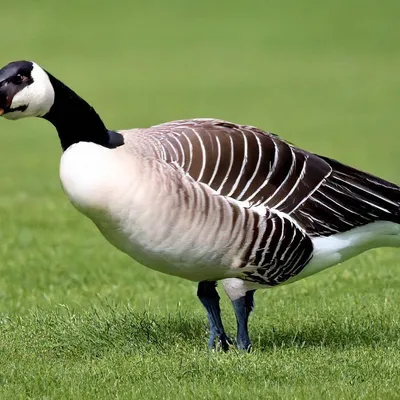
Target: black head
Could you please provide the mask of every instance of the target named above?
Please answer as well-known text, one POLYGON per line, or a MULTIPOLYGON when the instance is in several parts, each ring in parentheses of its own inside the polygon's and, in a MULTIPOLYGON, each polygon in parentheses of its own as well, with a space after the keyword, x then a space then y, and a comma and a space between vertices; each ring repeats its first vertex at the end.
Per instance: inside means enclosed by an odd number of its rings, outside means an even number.
POLYGON ((54 89, 51 83, 48 75, 41 67, 34 63, 29 61, 16 61, 8 64, 0 70, 0 114, 9 119, 17 119, 30 116, 43 116, 49 111, 54 102, 54 89))
POLYGON ((15 120, 30 116, 42 117, 50 122, 56 127, 64 151, 70 146, 79 142, 91 142, 111 148, 117 147, 124 144, 122 135, 112 131, 108 131, 100 117, 92 107, 72 90, 35 63, 28 61, 15 61, 0 69, 0 114, 8 119, 15 120))

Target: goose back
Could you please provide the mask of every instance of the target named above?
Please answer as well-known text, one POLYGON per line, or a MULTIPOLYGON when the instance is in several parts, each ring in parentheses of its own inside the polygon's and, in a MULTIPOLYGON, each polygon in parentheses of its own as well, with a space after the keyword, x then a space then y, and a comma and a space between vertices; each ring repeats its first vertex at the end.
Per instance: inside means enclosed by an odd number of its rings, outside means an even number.
POLYGON ((158 148, 159 157, 166 162, 183 171, 189 177, 210 187, 218 194, 236 200, 249 207, 260 206, 281 212, 291 217, 311 236, 325 236, 346 231, 379 220, 400 223, 400 188, 384 180, 344 165, 334 160, 299 149, 275 135, 251 126, 239 125, 220 120, 208 119, 195 119, 169 122, 146 129, 142 133, 154 148, 158 148))

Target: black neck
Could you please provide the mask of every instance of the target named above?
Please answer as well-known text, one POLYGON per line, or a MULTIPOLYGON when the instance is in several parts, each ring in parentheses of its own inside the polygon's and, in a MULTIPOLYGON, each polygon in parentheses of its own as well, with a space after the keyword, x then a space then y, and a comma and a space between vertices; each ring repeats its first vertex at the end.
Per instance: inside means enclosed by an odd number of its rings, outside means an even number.
POLYGON ((95 110, 72 90, 48 73, 55 92, 55 98, 54 103, 50 110, 43 118, 51 122, 57 130, 63 151, 73 144, 83 141, 90 142, 109 147, 110 137, 110 133, 95 110))

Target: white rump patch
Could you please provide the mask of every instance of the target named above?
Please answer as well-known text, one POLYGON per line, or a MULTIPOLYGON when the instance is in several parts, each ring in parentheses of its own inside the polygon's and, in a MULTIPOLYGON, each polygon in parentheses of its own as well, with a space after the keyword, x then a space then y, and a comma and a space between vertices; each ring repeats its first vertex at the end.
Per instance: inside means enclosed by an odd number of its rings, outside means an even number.
POLYGON ((378 221, 359 227, 355 228, 343 233, 335 234, 330 236, 313 238, 314 254, 310 262, 297 276, 290 280, 290 282, 303 278, 345 261, 362 253, 373 248, 384 247, 400 247, 400 225, 392 222, 382 221, 378 221))

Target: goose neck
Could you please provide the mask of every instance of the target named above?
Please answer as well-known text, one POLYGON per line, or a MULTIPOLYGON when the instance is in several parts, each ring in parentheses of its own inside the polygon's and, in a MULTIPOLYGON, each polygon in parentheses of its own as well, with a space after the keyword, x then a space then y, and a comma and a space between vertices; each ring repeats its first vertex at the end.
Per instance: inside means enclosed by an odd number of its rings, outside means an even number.
POLYGON ((109 142, 109 132, 97 112, 84 100, 71 89, 50 74, 48 74, 54 89, 55 95, 54 103, 49 112, 42 117, 54 125, 58 133, 62 148, 64 151, 69 147, 74 144, 82 141, 91 142, 101 145, 107 146, 109 142))

